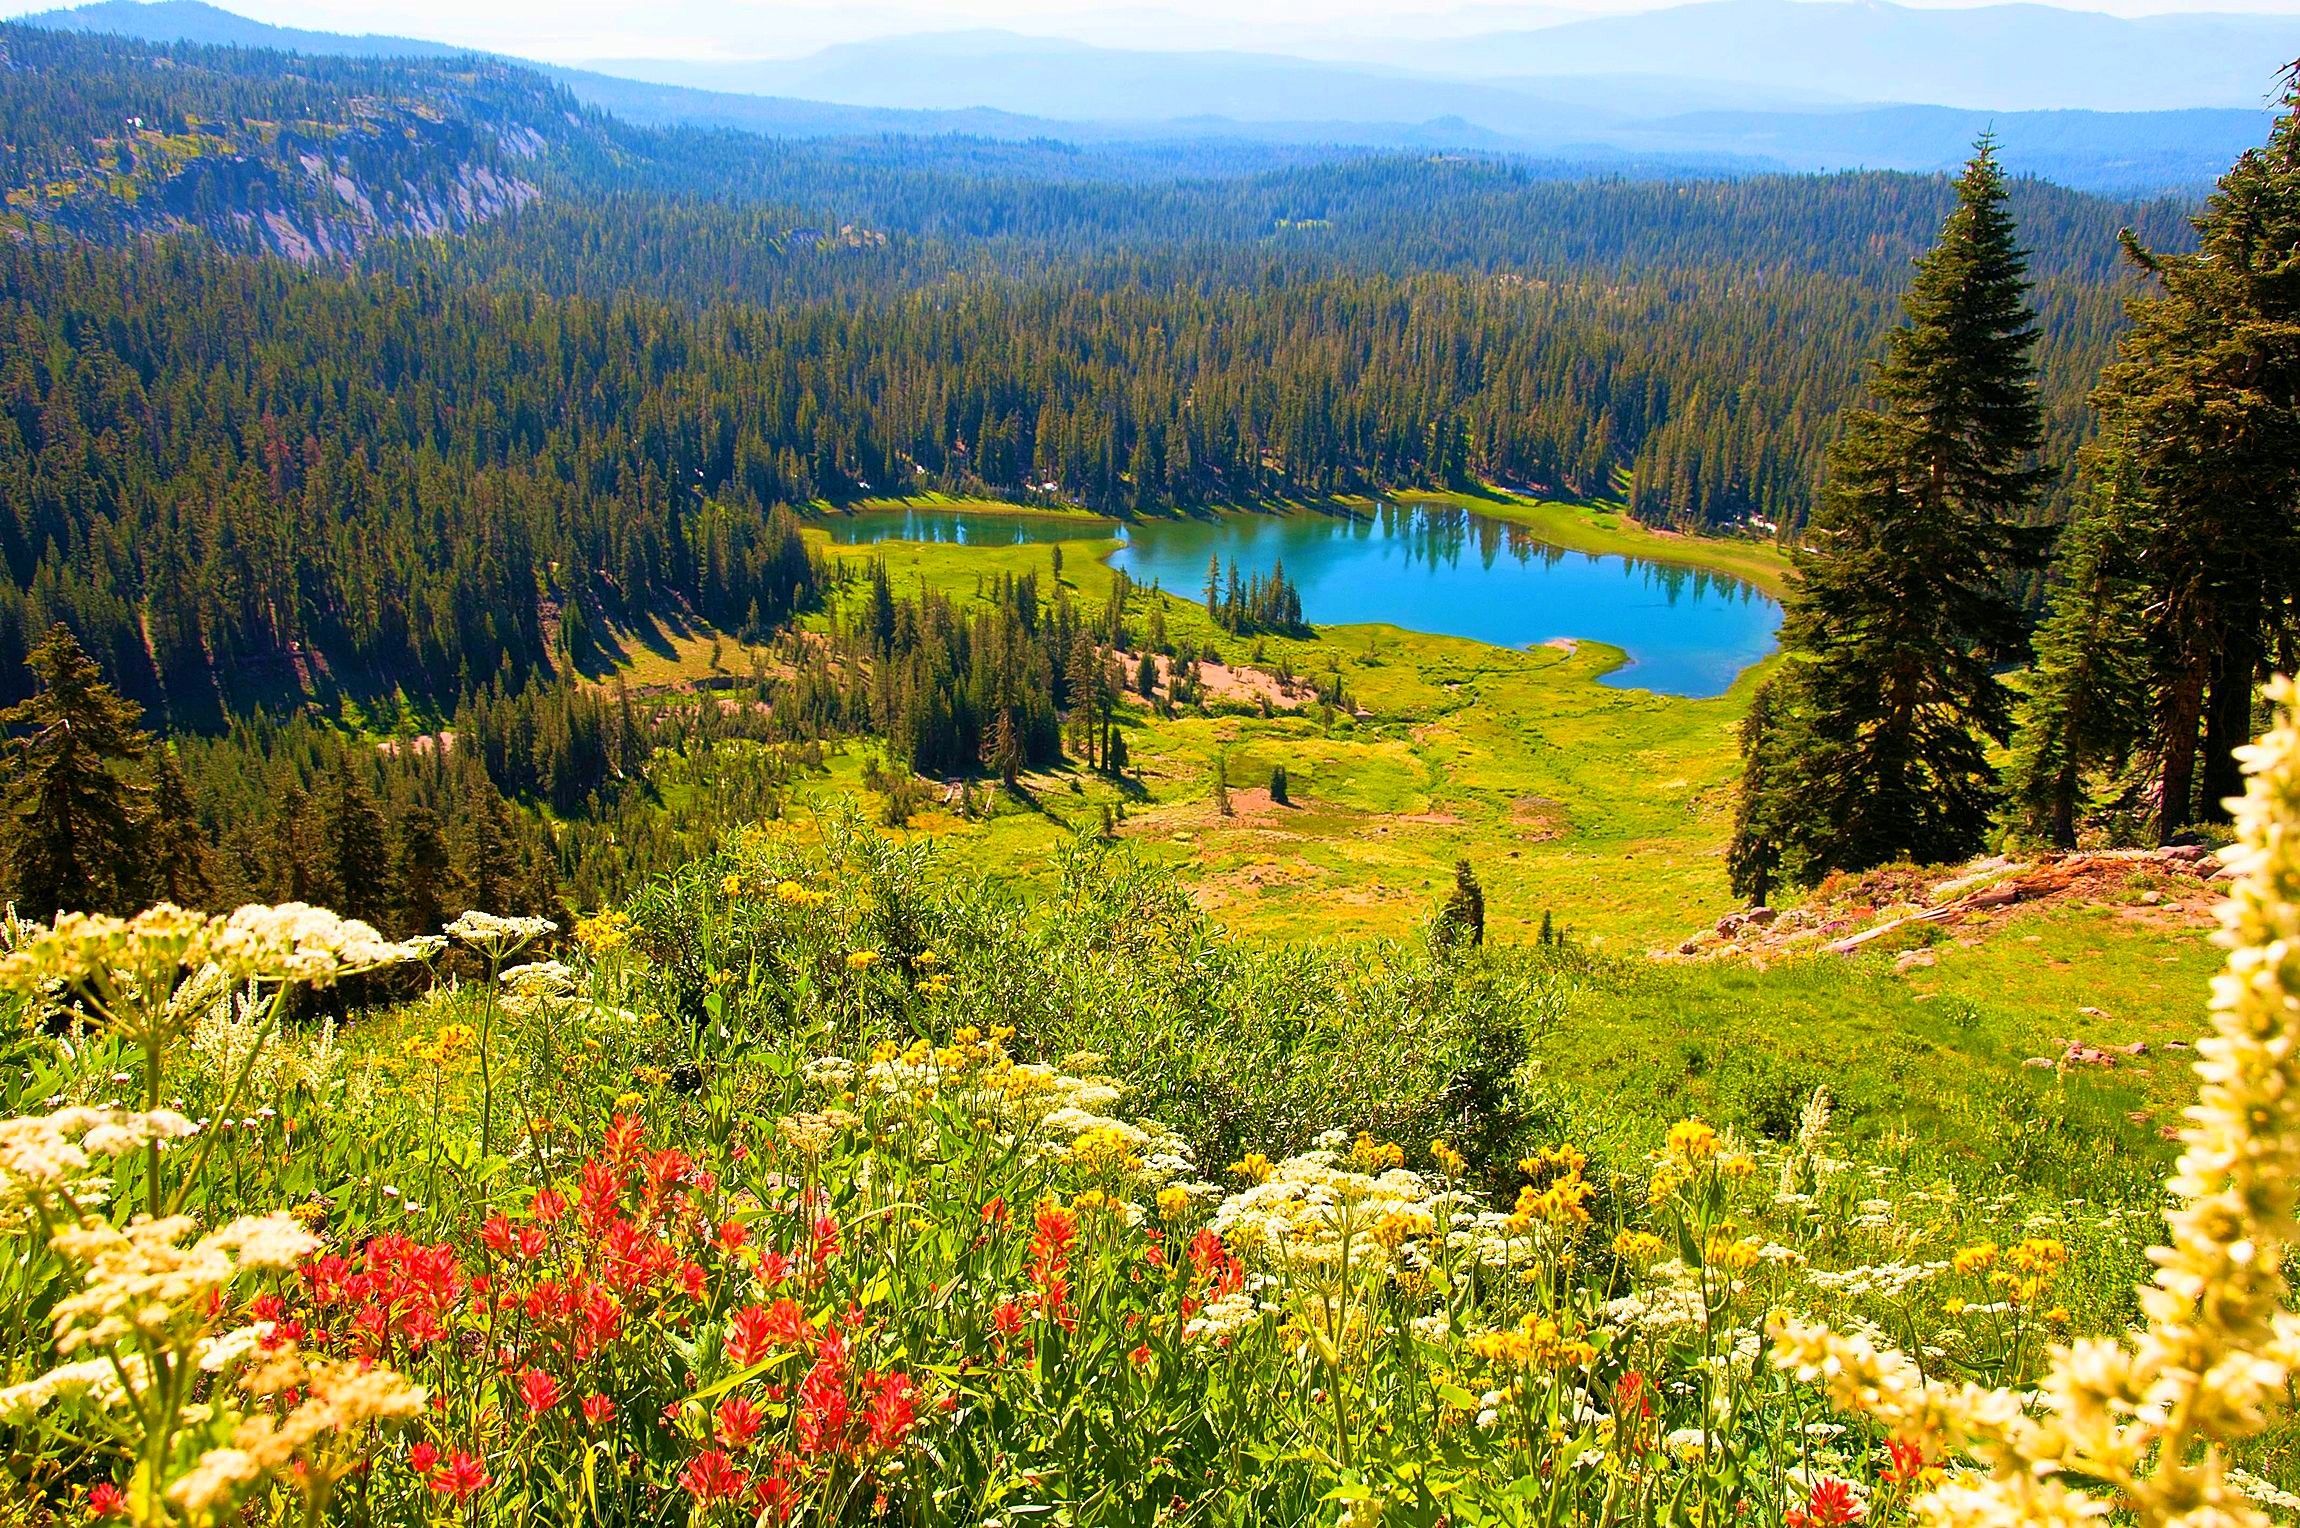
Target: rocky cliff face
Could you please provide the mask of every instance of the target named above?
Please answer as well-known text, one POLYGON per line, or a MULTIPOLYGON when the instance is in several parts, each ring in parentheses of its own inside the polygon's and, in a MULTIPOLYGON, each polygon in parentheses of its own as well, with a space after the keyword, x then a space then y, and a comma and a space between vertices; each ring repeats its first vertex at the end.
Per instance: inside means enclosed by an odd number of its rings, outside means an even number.
POLYGON ((378 238, 459 234, 535 201, 555 164, 605 145, 605 129, 555 87, 529 71, 485 61, 323 59, 62 34, 0 26, 0 189, 6 196, 0 224, 27 238, 44 228, 101 241, 196 229, 235 249, 307 262, 345 262, 378 238))

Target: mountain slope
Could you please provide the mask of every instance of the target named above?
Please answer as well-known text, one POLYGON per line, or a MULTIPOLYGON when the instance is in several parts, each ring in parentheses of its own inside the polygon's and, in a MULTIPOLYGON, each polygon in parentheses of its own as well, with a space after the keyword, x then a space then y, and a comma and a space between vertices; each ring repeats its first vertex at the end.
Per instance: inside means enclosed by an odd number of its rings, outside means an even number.
POLYGON ((536 199, 544 160, 561 150, 598 151, 605 134, 566 96, 530 71, 482 59, 418 62, 346 57, 284 69, 282 54, 150 43, 10 24, 0 27, 0 184, 6 191, 5 223, 25 232, 38 225, 101 239, 200 227, 230 247, 308 260, 345 258, 380 237, 461 232, 536 199))
POLYGON ((404 37, 374 34, 348 34, 273 26, 197 0, 96 0, 92 4, 31 14, 19 20, 53 30, 99 33, 163 43, 185 43, 298 52, 318 56, 365 57, 451 57, 468 52, 445 44, 404 37))

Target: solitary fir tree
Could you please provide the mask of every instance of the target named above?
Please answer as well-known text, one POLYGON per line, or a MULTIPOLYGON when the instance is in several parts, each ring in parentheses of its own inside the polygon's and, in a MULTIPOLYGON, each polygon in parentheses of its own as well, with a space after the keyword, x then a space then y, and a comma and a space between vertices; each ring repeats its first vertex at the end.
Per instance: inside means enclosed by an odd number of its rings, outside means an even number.
POLYGON ((1448 945, 1466 944, 1473 947, 1482 945, 1485 935, 1485 907, 1482 889, 1468 858, 1457 859, 1454 886, 1437 919, 1436 932, 1441 943, 1448 945))
POLYGON ((2221 181, 2196 223, 2199 249, 2190 254, 2155 255, 2128 238, 2127 254, 2155 280, 2155 289, 2130 305, 2132 324, 2093 398, 2114 451, 2114 494, 2072 532, 2069 563, 2046 628, 2053 666, 2040 665, 2020 747, 2029 783, 2057 837, 2076 805, 2066 773, 2131 750, 2151 766, 2140 790, 2156 800, 2157 836, 2168 839, 2200 815, 2217 820, 2242 784, 2235 749, 2251 737, 2259 677, 2271 661, 2287 662, 2300 634, 2300 289, 2292 271, 2300 240, 2300 80, 2288 75, 2285 107, 2265 148, 2247 152, 2221 181), (2145 697, 2136 706, 2124 687, 2138 658, 2145 697))
MULTIPOLYGON (((2037 537, 2020 524, 2045 479, 2032 457, 2041 435, 2033 353, 2038 334, 2002 172, 1985 137, 1959 182, 1957 204, 1903 302, 1907 317, 1871 384, 1879 406, 1854 412, 1829 456, 1829 472, 1788 601, 1782 641, 1789 659, 1756 765, 1763 794, 1744 808, 1744 823, 1771 834, 1784 871, 1807 883, 1836 868, 1858 869, 1904 857, 1930 862, 1961 858, 1980 848, 1997 798, 1988 745, 2008 738, 2011 701, 1995 667, 2020 652, 2024 628, 2012 581, 2035 561, 2037 537)), ((1754 845, 1738 844, 1735 858, 1749 861, 1754 845)))
POLYGON ((454 898, 454 875, 446 831, 437 813, 417 802, 401 810, 393 879, 399 900, 399 924, 403 930, 414 933, 437 933, 460 908, 449 907, 454 898))
POLYGON ((12 750, 1 829, 15 899, 26 913, 44 918, 62 910, 125 913, 140 899, 144 877, 139 834, 146 820, 145 791, 123 769, 144 756, 150 740, 140 727, 141 709, 115 692, 69 630, 59 622, 31 651, 27 659, 37 688, 30 698, 0 713, 0 726, 25 730, 12 750))
POLYGON ((1282 763, 1273 767, 1269 784, 1269 793, 1273 803, 1280 806, 1290 805, 1290 791, 1288 775, 1285 767, 1282 763))

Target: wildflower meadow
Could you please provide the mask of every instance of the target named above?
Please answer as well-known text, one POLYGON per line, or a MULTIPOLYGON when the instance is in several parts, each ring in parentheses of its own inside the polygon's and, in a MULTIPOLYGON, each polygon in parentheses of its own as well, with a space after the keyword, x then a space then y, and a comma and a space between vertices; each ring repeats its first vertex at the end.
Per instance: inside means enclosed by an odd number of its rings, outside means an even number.
POLYGON ((2288 1411, 2300 1340, 2284 1270, 2300 1230, 2300 696, 2284 685, 2278 727, 2252 751, 2227 952, 2164 1217, 2072 1231, 2037 1208, 1960 1200, 1847 1139, 1824 1086, 1772 1137, 1685 1119, 1562 1131, 1540 1101, 1541 1045, 1571 1018, 1586 972, 1572 948, 1470 952, 1439 939, 1352 952, 1240 949, 1173 909, 1171 888, 1105 849, 1080 848, 1053 907, 930 892, 925 860, 848 821, 797 847, 753 835, 573 926, 474 913, 413 942, 301 905, 10 924, 0 974, 14 1005, 0 1138, 0 1522, 152 1525, 1030 1523, 2266 1524, 2294 1510, 2288 1411))

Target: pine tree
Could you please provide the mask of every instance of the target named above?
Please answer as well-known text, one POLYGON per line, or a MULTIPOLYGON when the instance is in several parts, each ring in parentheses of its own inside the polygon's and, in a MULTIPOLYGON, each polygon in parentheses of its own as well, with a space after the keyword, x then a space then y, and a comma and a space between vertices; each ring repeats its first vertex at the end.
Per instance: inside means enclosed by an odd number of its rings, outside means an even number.
POLYGON ((1011 708, 1002 708, 996 713, 987 751, 989 765, 1009 789, 1017 786, 1024 761, 1021 739, 1011 708))
MULTIPOLYGON (((2153 255, 2128 238, 2127 252, 2157 286, 2130 306, 2132 323, 2094 398, 2107 435, 2123 442, 2130 461, 2119 514, 2137 589, 2116 582, 2064 588, 2060 606, 2135 601, 2142 610, 2150 713, 2142 745, 2153 766, 2158 837, 2168 839, 2198 815, 2217 819, 2242 782, 2234 750, 2250 737, 2259 674, 2270 661, 2287 662, 2300 633, 2300 322, 2292 254, 2300 245, 2300 76, 2288 76, 2284 108, 2264 149, 2247 152, 2221 181, 2196 224, 2199 247, 2193 254, 2153 255)), ((2119 609, 2068 612, 2072 625, 2122 625, 2119 609)))
POLYGON ((452 863, 445 831, 436 813, 417 802, 400 812, 393 881, 398 895, 399 927, 408 933, 438 933, 457 911, 452 863))
POLYGON ((143 845, 146 898, 196 909, 208 906, 215 890, 212 851, 192 793, 183 773, 173 744, 152 750, 148 822, 143 845))
POLYGON ((1760 684, 1738 729, 1742 769, 1737 795, 1733 836, 1727 849, 1727 870, 1730 890, 1754 906, 1766 904, 1780 870, 1783 848, 1779 815, 1785 803, 1771 780, 1780 746, 1774 696, 1777 680, 1760 684))
POLYGON ((2031 459, 2041 436, 2032 353, 2038 335, 2002 173, 1985 138, 1959 183, 1958 202, 1903 301, 1907 316, 1872 383, 1879 407, 1855 412, 1829 456, 1829 477, 1798 562, 1782 633, 1790 660, 1776 701, 1780 747, 1764 749, 1769 761, 1752 819, 1777 826, 1782 867, 1803 882, 1904 857, 1935 863, 1965 857, 1981 847, 1998 794, 1988 747, 2009 737, 2011 700, 1995 666, 2018 655, 2024 630, 2012 580, 2035 561, 2037 537, 2020 524, 2045 479, 2031 459))
POLYGON ((1289 784, 1286 767, 1281 763, 1273 767, 1269 784, 1269 793, 1273 803, 1280 806, 1290 805, 1289 784))
POLYGON ((506 801, 497 791, 482 785, 473 790, 457 878, 470 909, 509 915, 519 911, 528 870, 518 842, 517 824, 506 801))
POLYGON ((339 771, 327 800, 323 827, 342 913, 380 925, 387 921, 396 902, 392 888, 393 863, 386 822, 374 798, 347 762, 339 771))
POLYGON ((2009 803, 2015 823, 2065 849, 2074 847, 2089 776, 2121 774, 2146 735, 2149 713, 2145 592, 2132 557, 2133 458, 2128 441, 2109 436, 2087 454, 2090 482, 2061 548, 2061 576, 2048 616, 2036 636, 2036 652, 2008 772, 2009 803))
POLYGON ((142 709, 115 692, 69 630, 59 622, 31 651, 27 660, 36 688, 32 697, 0 713, 0 725, 27 730, 11 750, 0 831, 15 899, 28 914, 45 917, 59 911, 128 912, 143 882, 140 832, 146 820, 145 791, 122 772, 122 767, 144 756, 150 741, 139 725, 142 709))
POLYGON ((1454 886, 1438 917, 1437 930, 1441 942, 1448 945, 1465 944, 1474 947, 1482 945, 1485 935, 1485 907, 1482 888, 1468 859, 1457 859, 1454 886))

